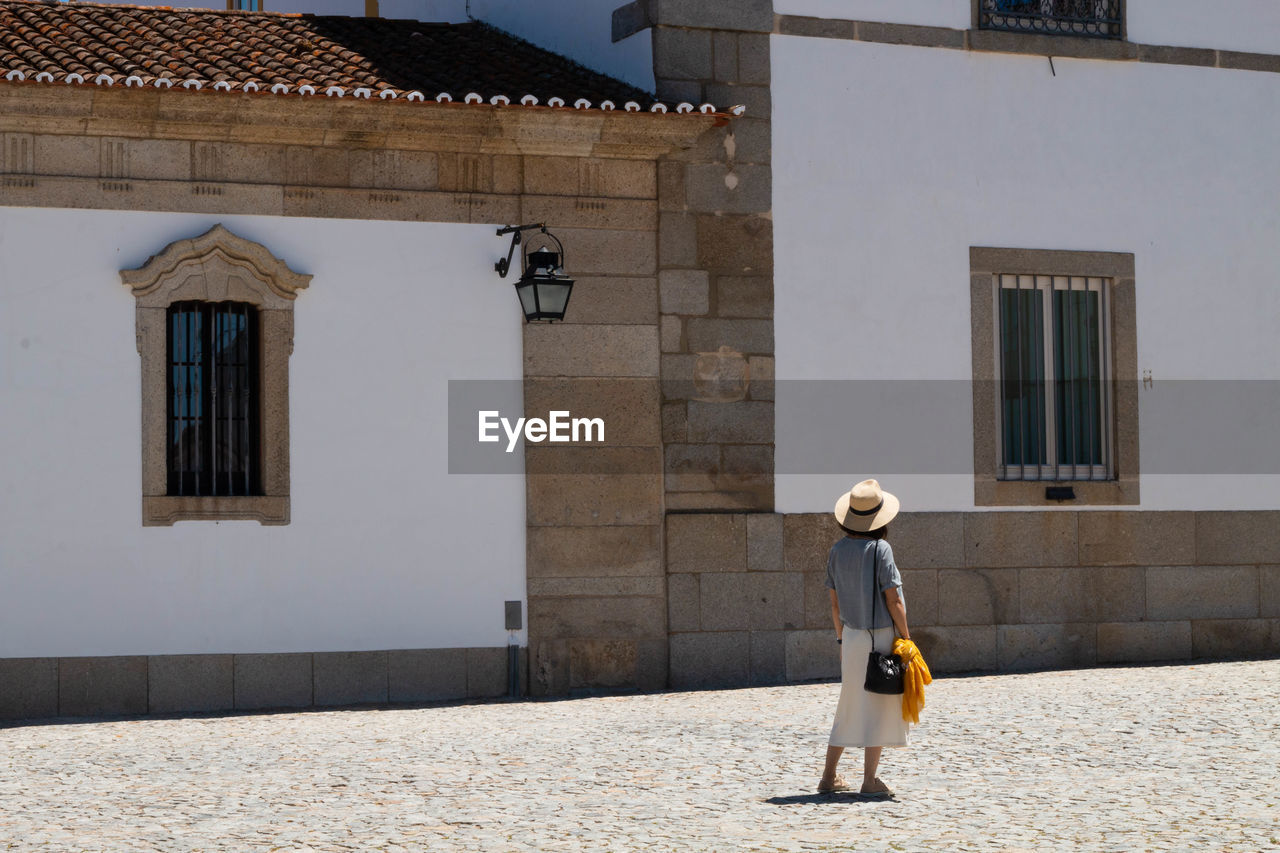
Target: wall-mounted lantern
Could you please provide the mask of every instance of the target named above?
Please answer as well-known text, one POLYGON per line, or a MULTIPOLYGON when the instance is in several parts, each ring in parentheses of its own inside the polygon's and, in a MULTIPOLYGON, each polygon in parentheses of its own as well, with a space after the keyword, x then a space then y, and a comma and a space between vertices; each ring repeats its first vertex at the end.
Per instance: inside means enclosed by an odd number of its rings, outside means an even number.
POLYGON ((496 262, 495 269, 503 279, 510 269, 511 259, 517 247, 521 246, 521 278, 514 284, 527 322, 563 320, 574 282, 565 272, 563 266, 564 251, 561 242, 547 230, 545 224, 509 226, 497 230, 497 236, 512 234, 512 242, 506 258, 496 262), (532 230, 540 232, 526 241, 522 233, 532 230))

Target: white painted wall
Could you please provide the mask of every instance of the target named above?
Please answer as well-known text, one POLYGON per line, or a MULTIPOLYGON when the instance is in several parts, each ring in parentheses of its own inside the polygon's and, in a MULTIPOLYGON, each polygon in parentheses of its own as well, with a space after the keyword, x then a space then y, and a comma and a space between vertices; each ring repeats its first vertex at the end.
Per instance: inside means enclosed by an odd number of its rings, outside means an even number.
POLYGON ((971 27, 972 15, 970 0, 774 0, 774 10, 776 14, 794 15, 825 18, 946 27, 965 30, 971 27))
POLYGON ((0 208, 0 558, 0 657, 347 650, 506 645, 502 602, 525 598, 523 476, 449 476, 445 432, 448 379, 513 379, 522 376, 521 316, 510 286, 491 272, 504 247, 490 226, 95 211, 0 208), (262 244, 313 281, 295 302, 295 350, 291 359, 291 525, 265 528, 254 522, 182 522, 168 529, 140 526, 140 361, 135 346, 135 300, 116 271, 139 266, 173 240, 196 236, 217 223, 262 244))
MULTIPOLYGON (((1275 54, 1280 52, 1280 4, 1272 0, 1219 0, 1211 4, 1200 0, 1126 0, 1127 39, 1135 43, 1210 48, 1275 54)), ((972 24, 971 0, 774 0, 774 10, 779 14, 969 29, 972 24)))
POLYGON ((527 0, 469 0, 470 15, 544 48, 568 57, 591 69, 614 77, 649 92, 655 91, 651 31, 645 30, 615 44, 612 40, 612 11, 625 4, 624 0, 544 0, 534 3, 527 0))
POLYGON ((1275 54, 1280 53, 1280 4, 1272 0, 1217 0, 1213 3, 1195 2, 1191 0, 1127 0, 1126 25, 1128 40, 1138 43, 1195 47, 1275 54))
MULTIPOLYGON (((1273 141, 1280 137, 1280 77, 1271 74, 1148 64, 1056 60, 1056 77, 1044 58, 777 36, 773 38, 773 140, 777 375, 779 379, 953 379, 963 392, 951 404, 915 414, 908 423, 859 430, 858 400, 833 401, 820 415, 797 409, 801 388, 783 381, 778 387, 777 505, 780 512, 827 511, 837 495, 863 476, 878 475, 911 509, 972 509, 972 419, 966 386, 971 368, 968 248, 990 246, 1133 252, 1136 264, 1138 368, 1162 380, 1280 379, 1280 347, 1274 331, 1280 316, 1280 178, 1273 141), (842 405, 855 465, 833 457, 830 474, 788 475, 842 405), (876 471, 875 459, 902 459, 913 451, 945 457, 946 476, 908 464, 876 471)), ((1156 476, 1143 453, 1143 509, 1280 508, 1280 478, 1273 476, 1156 476)), ((1171 423, 1205 413, 1168 408, 1154 390, 1141 393, 1143 451, 1161 444, 1171 423)), ((1280 410, 1243 415, 1227 410, 1206 426, 1206 441, 1232 445, 1228 426, 1256 437, 1274 431, 1280 410)), ((1274 454, 1258 470, 1276 474, 1274 454)))

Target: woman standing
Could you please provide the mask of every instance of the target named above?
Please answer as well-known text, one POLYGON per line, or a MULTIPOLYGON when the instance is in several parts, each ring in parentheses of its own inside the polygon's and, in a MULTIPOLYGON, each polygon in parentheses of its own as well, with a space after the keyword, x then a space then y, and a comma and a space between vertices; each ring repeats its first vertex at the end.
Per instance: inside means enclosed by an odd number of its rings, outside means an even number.
POLYGON ((901 696, 870 693, 862 687, 871 648, 888 655, 893 644, 895 627, 899 637, 910 639, 900 576, 887 538, 888 524, 899 511, 899 499, 882 489, 874 478, 860 482, 836 502, 834 515, 846 535, 834 544, 829 553, 826 585, 829 590, 836 641, 841 644, 842 686, 818 792, 825 793, 852 789, 837 773, 837 764, 846 747, 864 747, 862 794, 892 797, 893 791, 875 775, 883 747, 905 747, 908 742, 908 724, 903 718, 901 696))

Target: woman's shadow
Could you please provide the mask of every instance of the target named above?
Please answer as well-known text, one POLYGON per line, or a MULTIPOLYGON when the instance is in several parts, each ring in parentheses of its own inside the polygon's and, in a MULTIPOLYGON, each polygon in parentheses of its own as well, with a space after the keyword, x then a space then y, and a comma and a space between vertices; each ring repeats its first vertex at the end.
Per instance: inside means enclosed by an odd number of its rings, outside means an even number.
POLYGON ((776 796, 764 799, 765 803, 782 806, 795 805, 840 804, 890 802, 895 802, 895 798, 874 794, 864 794, 854 791, 843 791, 828 793, 813 793, 785 796, 776 796))

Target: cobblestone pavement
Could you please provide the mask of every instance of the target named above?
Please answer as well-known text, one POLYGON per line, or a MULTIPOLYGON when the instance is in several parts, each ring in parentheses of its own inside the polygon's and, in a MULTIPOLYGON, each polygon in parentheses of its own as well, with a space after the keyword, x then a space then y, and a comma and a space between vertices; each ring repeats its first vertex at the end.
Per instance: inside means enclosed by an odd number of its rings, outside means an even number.
MULTIPOLYGON (((907 750, 886 750, 880 775, 899 791, 893 803, 813 794, 839 687, 834 684, 518 703, 32 725, 0 729, 0 850, 486 850, 1186 850, 1280 850, 1280 660, 937 679, 927 692, 928 705, 907 750)), ((859 773, 860 755, 850 754, 842 770, 851 777, 859 773)))

